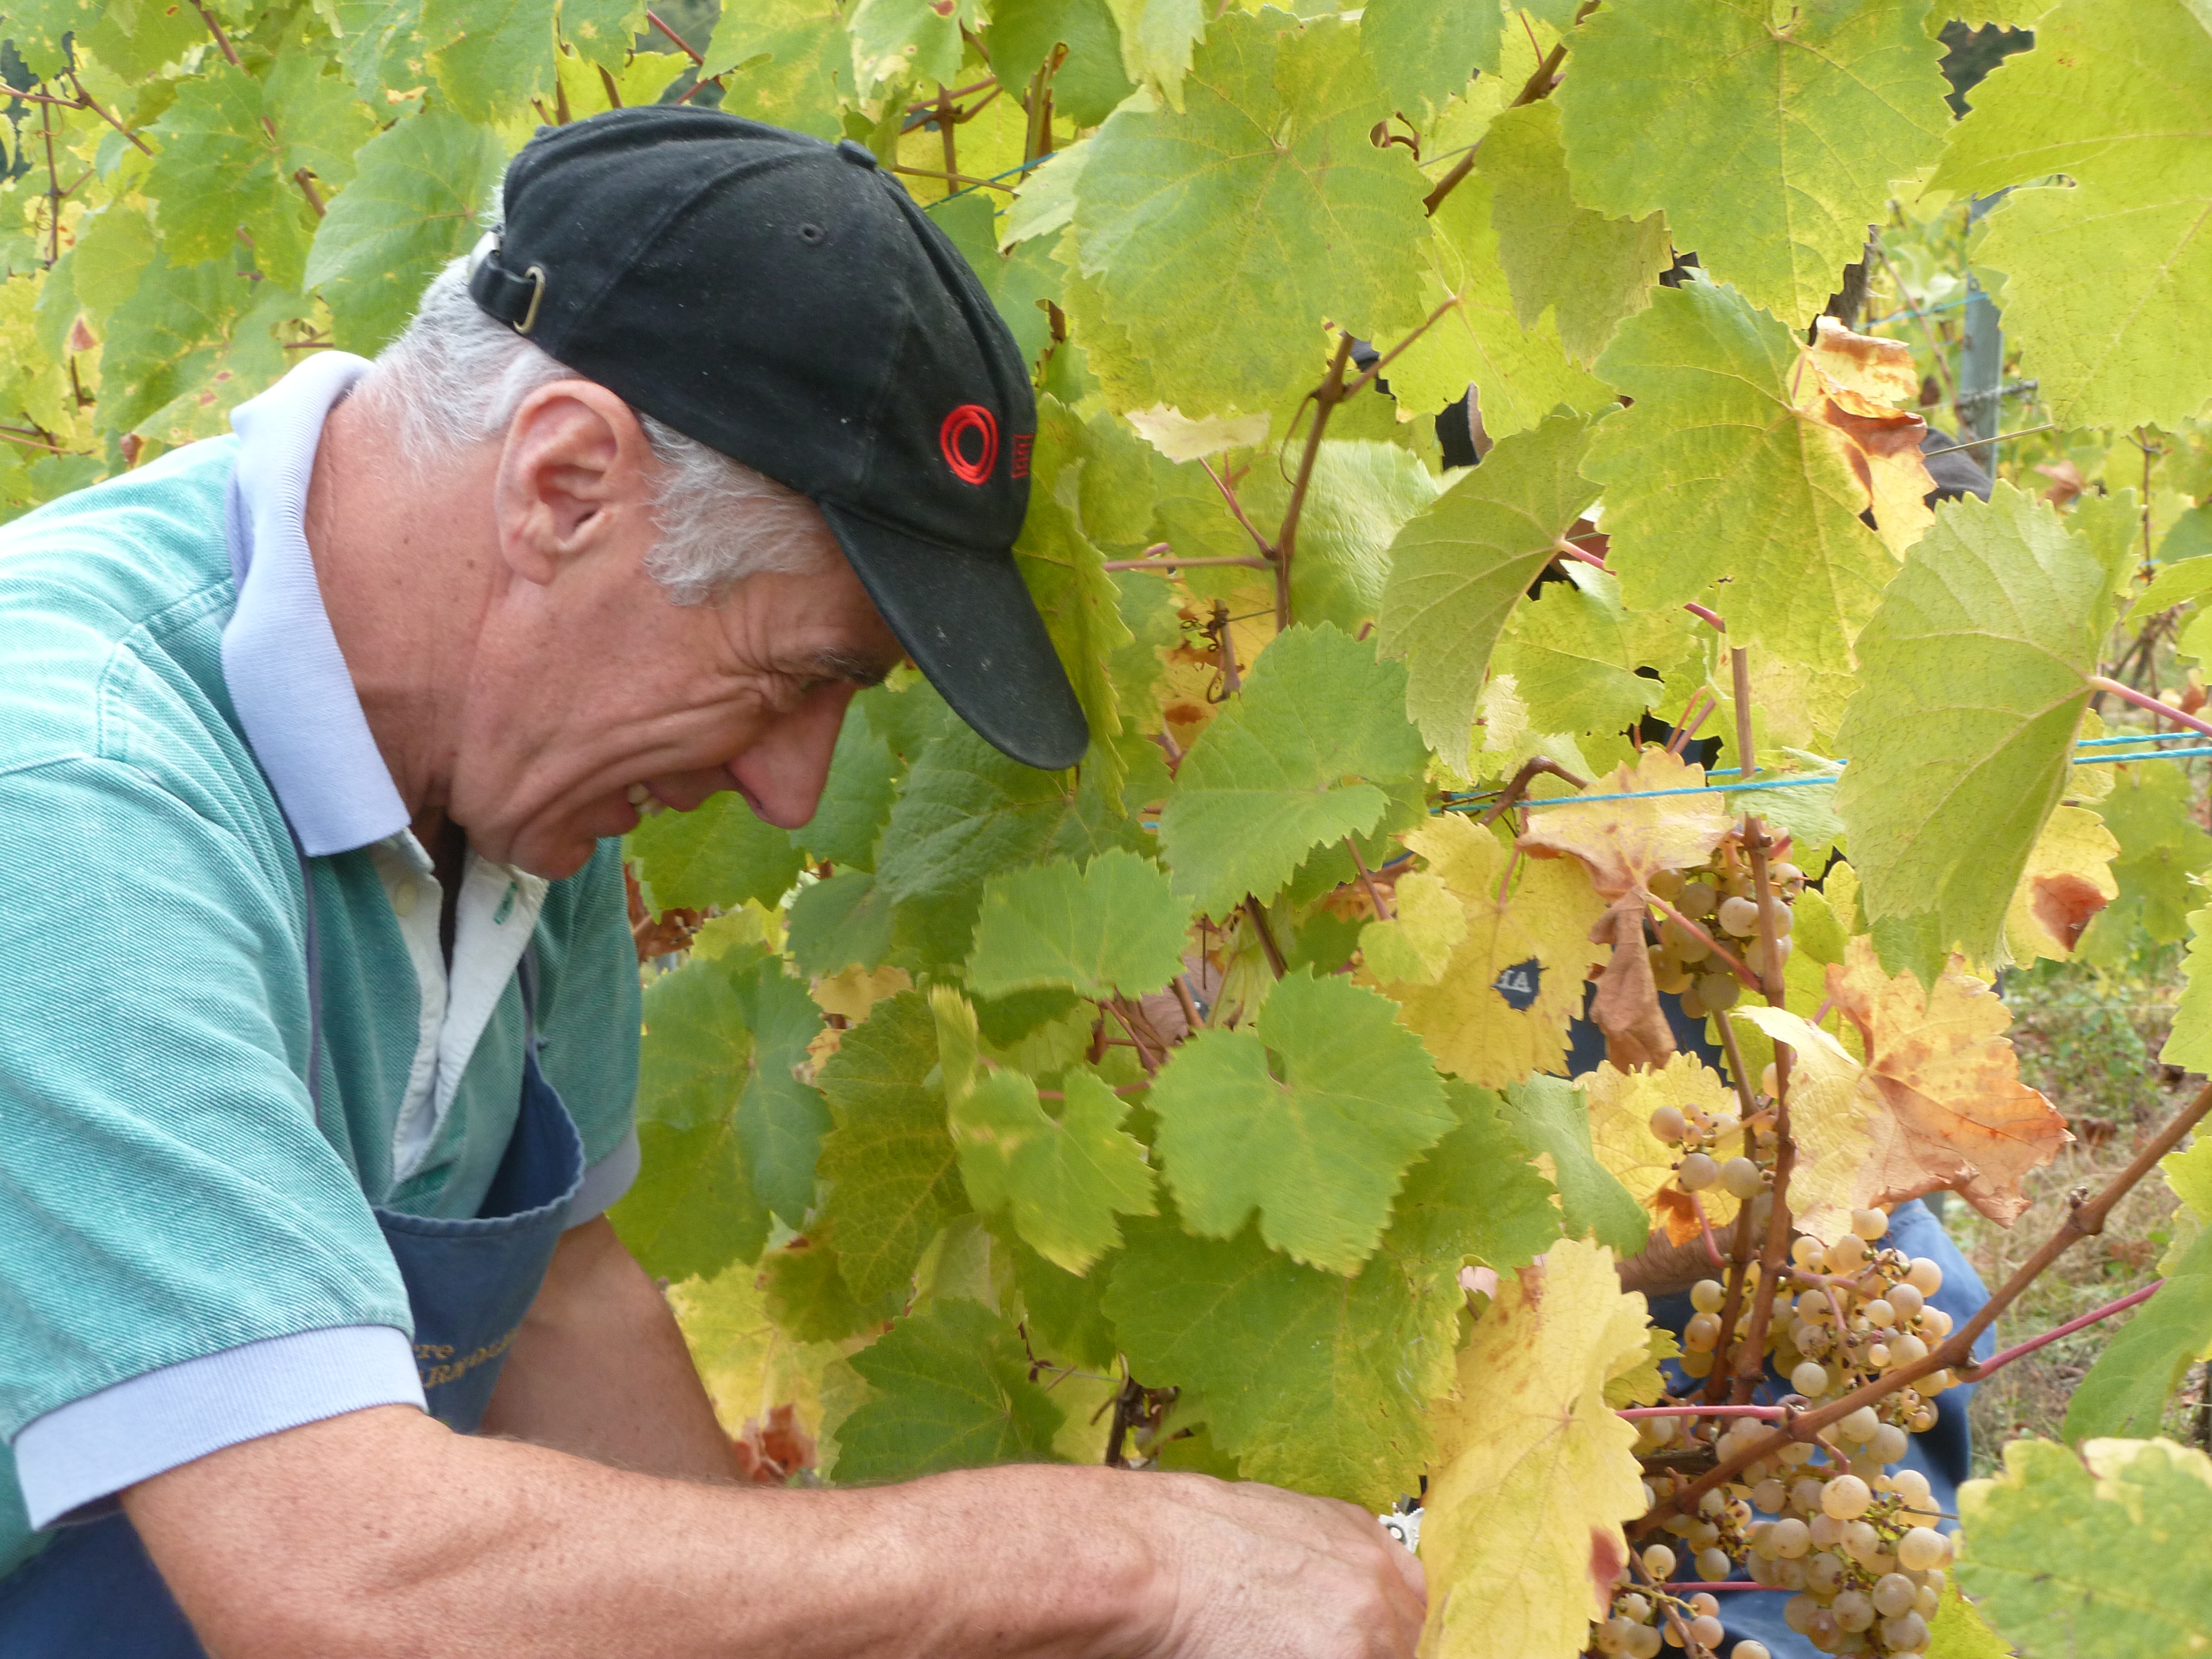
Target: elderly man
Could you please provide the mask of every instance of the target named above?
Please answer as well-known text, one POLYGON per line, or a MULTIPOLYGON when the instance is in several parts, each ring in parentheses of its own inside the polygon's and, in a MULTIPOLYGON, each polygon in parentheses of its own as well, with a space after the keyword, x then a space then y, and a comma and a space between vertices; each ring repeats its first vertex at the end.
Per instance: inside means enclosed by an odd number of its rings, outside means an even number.
POLYGON ((1367 1515, 1263 1487, 1096 1469, 1014 1467, 863 1492, 743 1488, 668 1310, 601 1214, 632 1177, 637 1000, 617 842, 648 799, 682 811, 733 787, 774 824, 810 817, 850 696, 908 653, 976 731, 1030 764, 1067 766, 1084 752, 1084 720, 1009 552, 1024 511, 1032 404, 1021 358, 961 258, 867 154, 690 109, 638 109, 543 135, 509 173, 503 233, 434 283, 410 330, 375 363, 321 353, 236 415, 237 438, 189 447, 0 532, 0 1651, 12 1659, 437 1656, 1380 1656, 1409 1653, 1423 1611, 1419 1566, 1367 1515))

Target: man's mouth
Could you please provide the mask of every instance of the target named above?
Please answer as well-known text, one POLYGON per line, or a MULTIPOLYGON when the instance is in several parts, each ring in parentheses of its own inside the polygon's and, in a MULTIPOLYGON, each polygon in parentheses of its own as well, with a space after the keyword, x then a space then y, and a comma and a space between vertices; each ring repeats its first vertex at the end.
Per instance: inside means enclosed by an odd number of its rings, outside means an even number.
POLYGON ((642 817, 649 817, 666 810, 647 784, 641 782, 631 786, 627 793, 626 799, 642 817))

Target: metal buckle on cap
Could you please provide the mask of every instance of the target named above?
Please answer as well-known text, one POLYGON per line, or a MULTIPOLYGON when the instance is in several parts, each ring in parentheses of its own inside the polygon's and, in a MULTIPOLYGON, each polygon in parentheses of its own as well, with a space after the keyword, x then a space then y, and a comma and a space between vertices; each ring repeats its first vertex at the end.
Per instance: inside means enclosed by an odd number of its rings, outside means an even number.
POLYGON ((526 336, 531 332, 538 318, 546 287, 545 276, 541 266, 533 264, 523 275, 534 284, 531 299, 522 319, 511 325, 519 335, 526 336))

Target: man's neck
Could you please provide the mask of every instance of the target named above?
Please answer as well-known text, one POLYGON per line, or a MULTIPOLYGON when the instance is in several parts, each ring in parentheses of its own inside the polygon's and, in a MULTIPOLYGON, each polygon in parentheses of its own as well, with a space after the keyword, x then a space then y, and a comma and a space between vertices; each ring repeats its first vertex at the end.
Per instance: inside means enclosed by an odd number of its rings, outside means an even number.
POLYGON ((305 528, 321 596, 377 746, 410 814, 420 823, 441 822, 476 631, 489 596, 491 552, 495 534, 488 484, 496 457, 476 458, 427 477, 409 465, 370 401, 355 396, 336 404, 325 425, 308 490, 305 528))

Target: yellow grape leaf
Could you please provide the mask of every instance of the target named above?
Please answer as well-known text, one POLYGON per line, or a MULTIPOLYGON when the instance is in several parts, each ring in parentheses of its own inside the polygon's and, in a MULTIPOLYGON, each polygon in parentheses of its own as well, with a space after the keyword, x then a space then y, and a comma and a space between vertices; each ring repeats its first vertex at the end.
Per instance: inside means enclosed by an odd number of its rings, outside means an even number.
POLYGON ((1524 1080, 1533 1071, 1560 1069, 1567 1053, 1567 1025, 1582 1007, 1583 979, 1606 953, 1589 940, 1589 928, 1605 911, 1581 865, 1570 861, 1524 861, 1511 892, 1500 898, 1512 855, 1495 837, 1460 815, 1447 813, 1406 836, 1407 846, 1426 860, 1462 906, 1468 930, 1437 984, 1379 984, 1400 1006, 1400 1020, 1423 1038, 1437 1065, 1474 1084, 1494 1088, 1524 1080))
POLYGON ((1361 931, 1359 946, 1366 972, 1376 981, 1432 986, 1441 979, 1455 948, 1464 941, 1468 932, 1468 915, 1440 877, 1428 871, 1401 877, 1395 884, 1395 914, 1390 920, 1370 922, 1361 931))
POLYGON ((2026 1172, 2050 1161, 2071 1139, 2063 1119, 2040 1094, 2019 1082, 2015 1051, 2003 1035, 2012 1016, 1986 984, 1947 965, 1924 998, 1919 982, 1909 971, 1893 979, 1883 973, 1870 938, 1851 939, 1844 964, 1828 968, 1829 993, 1837 1008, 1860 1030, 1869 1055, 1865 1083, 1881 1105, 1869 1120, 1874 1143, 1862 1189, 1867 1205, 1886 1205, 1944 1187, 1958 1191, 1981 1213, 2008 1227, 2029 1202, 2020 1188, 2026 1172))
POLYGON ((1705 792, 1703 767, 1684 762, 1655 745, 1645 747, 1633 769, 1625 765, 1585 788, 1584 794, 1602 795, 1670 789, 1698 789, 1697 793, 1544 807, 1529 812, 1529 826, 1519 838, 1520 848, 1540 857, 1577 856, 1587 866, 1598 891, 1609 901, 1646 888, 1650 877, 1658 871, 1691 868, 1704 862, 1732 824, 1720 792, 1705 792))
POLYGON ((1734 1019, 1792 1048, 1794 1054, 1789 1092, 1790 1127, 1796 1152, 1786 1199, 1798 1228, 1830 1244, 1850 1229, 1851 1211, 1872 1202, 1864 1188, 1870 1173, 1874 1139, 1869 1124, 1879 1106, 1864 1081, 1865 1068, 1831 1035, 1784 1009, 1748 1006, 1734 1011, 1734 1019))
POLYGON ((2171 1189, 2183 1206, 2186 1206, 2199 1222, 2212 1221, 2212 1135, 2199 1135, 2189 1149, 2167 1154, 2159 1164, 2171 1189))
POLYGON ((876 1001, 912 988, 911 977, 904 968, 888 965, 870 970, 855 964, 832 975, 817 976, 811 984, 811 994, 816 1004, 827 1013, 840 1015, 856 1025, 864 1021, 876 1001))
POLYGON ((2118 884, 2109 866, 2121 848, 2097 813, 2077 805, 2057 805, 2039 834, 2005 915, 2003 938, 2014 964, 2028 968, 2039 959, 2067 960, 2090 921, 2118 895, 2118 884))
POLYGON ((1911 408, 1918 403, 1920 380, 1906 342, 1855 334, 1832 317, 1817 319, 1818 339, 1804 349, 1792 383, 1793 403, 1801 414, 1825 434, 1866 494, 1878 534, 1890 551, 1900 558, 1934 521, 1925 499, 1936 489, 1920 452, 1927 424, 1911 408))
POLYGON ((1585 1241, 1560 1241, 1538 1266, 1500 1277, 1498 1291, 1459 1355, 1457 1395, 1433 1413, 1438 1451, 1426 1494, 1421 1553, 1429 1578, 1430 1614, 1418 1649, 1422 1659, 1568 1659, 1581 1650, 1627 1558, 1623 1523, 1645 1510, 1642 1477, 1632 1450, 1637 1431, 1606 1403, 1607 1382, 1644 1363, 1649 1352, 1644 1297, 1620 1290, 1612 1251, 1585 1241))
POLYGON ((727 1433, 740 1436, 749 1422, 765 1422, 772 1407, 792 1404, 807 1432, 819 1437, 823 1415, 820 1395, 823 1369, 841 1351, 835 1342, 801 1342, 781 1329, 770 1315, 758 1267, 740 1262, 710 1278, 690 1278, 670 1286, 666 1293, 718 1419, 727 1433))
MULTIPOLYGON (((1736 1113, 1739 1103, 1732 1090, 1694 1054, 1680 1052, 1661 1069, 1622 1072, 1608 1063, 1575 1080, 1584 1091, 1589 1109, 1592 1146, 1595 1158, 1665 1229, 1669 1243, 1680 1245, 1697 1237, 1701 1231, 1694 1202, 1673 1182, 1674 1167, 1680 1153, 1652 1133, 1648 1120, 1657 1107, 1693 1105, 1711 1115, 1736 1113)), ((1734 1221, 1740 1202, 1716 1186, 1701 1195, 1706 1218, 1716 1231, 1734 1221)))
POLYGON ((1628 1364, 1626 1355, 1616 1361, 1616 1368, 1603 1390, 1606 1403, 1615 1409, 1657 1403, 1666 1394, 1667 1380, 1660 1367, 1663 1361, 1679 1357, 1683 1350, 1672 1331, 1656 1324, 1647 1330, 1647 1352, 1633 1364, 1628 1364))

